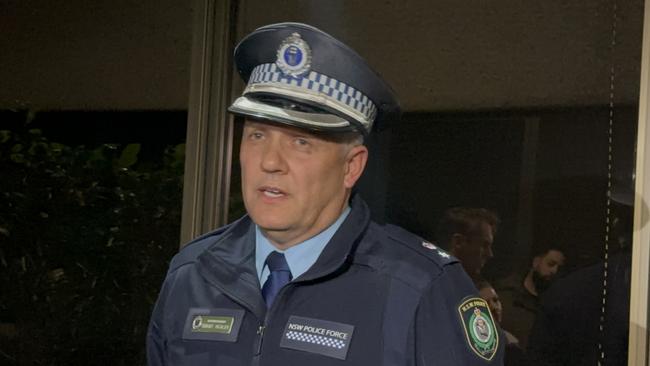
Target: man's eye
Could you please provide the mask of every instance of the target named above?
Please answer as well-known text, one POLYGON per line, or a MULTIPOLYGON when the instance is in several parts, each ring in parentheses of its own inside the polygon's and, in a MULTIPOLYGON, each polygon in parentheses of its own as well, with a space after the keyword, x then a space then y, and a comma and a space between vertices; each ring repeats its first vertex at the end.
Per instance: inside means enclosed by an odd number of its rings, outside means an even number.
POLYGON ((264 135, 260 132, 251 132, 249 135, 250 138, 253 139, 261 139, 263 136, 264 135))
POLYGON ((309 141, 307 139, 301 138, 296 138, 295 141, 296 145, 301 146, 307 146, 309 145, 309 141))

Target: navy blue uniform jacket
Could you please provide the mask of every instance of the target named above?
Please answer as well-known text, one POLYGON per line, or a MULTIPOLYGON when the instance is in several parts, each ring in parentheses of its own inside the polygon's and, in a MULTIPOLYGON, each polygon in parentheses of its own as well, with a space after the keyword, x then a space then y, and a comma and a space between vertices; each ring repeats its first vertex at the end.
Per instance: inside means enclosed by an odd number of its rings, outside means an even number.
POLYGON ((255 265, 254 223, 247 217, 201 237, 184 247, 173 259, 152 315, 147 340, 148 365, 203 366, 248 365, 282 366, 357 365, 362 366, 395 365, 502 365, 504 343, 497 339, 496 352, 481 355, 470 346, 471 338, 463 324, 460 305, 469 298, 476 297, 476 290, 457 260, 412 234, 394 226, 381 226, 370 221, 368 208, 356 195, 351 201, 352 211, 312 267, 281 290, 271 308, 267 311, 261 292, 255 265))

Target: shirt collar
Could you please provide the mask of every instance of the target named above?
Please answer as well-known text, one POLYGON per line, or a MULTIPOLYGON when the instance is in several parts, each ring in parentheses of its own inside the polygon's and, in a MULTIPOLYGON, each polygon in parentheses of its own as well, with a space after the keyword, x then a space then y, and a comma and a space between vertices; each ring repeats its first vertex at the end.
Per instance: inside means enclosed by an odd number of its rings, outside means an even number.
POLYGON ((284 251, 278 249, 270 243, 268 239, 263 235, 259 227, 255 224, 256 248, 256 266, 258 277, 262 285, 268 274, 268 269, 265 268, 264 263, 267 256, 273 251, 277 251, 284 254, 294 279, 296 279, 310 268, 316 261, 327 244, 351 211, 349 205, 334 223, 317 235, 284 251))

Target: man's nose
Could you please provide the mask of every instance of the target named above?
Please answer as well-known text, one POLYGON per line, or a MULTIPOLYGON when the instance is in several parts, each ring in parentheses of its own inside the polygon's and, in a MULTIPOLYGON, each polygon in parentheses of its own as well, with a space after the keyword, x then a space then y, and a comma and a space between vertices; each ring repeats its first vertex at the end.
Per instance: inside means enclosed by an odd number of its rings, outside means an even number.
POLYGON ((271 173, 282 172, 286 170, 286 163, 280 142, 271 138, 262 150, 261 164, 261 168, 263 171, 271 173))
POLYGON ((486 252, 486 256, 489 258, 493 258, 494 254, 491 246, 492 245, 488 246, 486 252))

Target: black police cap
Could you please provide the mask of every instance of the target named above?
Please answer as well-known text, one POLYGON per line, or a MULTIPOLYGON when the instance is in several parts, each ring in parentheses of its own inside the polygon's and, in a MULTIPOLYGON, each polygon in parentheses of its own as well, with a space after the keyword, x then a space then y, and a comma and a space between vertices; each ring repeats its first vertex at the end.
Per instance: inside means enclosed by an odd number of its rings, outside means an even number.
POLYGON ((299 23, 278 23, 259 28, 244 38, 235 48, 234 59, 238 71, 247 85, 242 95, 228 109, 234 113, 291 125, 317 131, 356 131, 366 135, 371 131, 374 125, 380 127, 399 120, 401 112, 397 97, 389 85, 352 49, 328 34, 314 27, 299 23))

